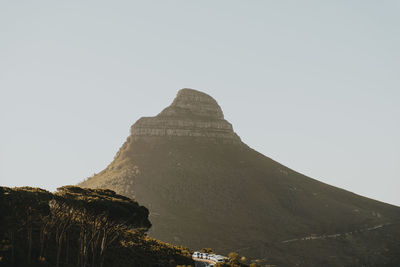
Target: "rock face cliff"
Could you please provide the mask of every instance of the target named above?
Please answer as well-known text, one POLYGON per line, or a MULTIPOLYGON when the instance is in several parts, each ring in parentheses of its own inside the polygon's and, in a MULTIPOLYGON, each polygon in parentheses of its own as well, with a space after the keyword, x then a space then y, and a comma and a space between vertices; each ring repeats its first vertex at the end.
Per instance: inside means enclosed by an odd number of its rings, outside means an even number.
POLYGON ((282 266, 389 266, 400 266, 400 226, 400 208, 359 196, 352 193, 317 181, 294 171, 255 151, 242 142, 232 129, 232 125, 224 119, 223 112, 215 100, 207 94, 191 89, 181 89, 172 104, 155 117, 140 118, 132 127, 130 135, 107 168, 80 184, 85 187, 109 188, 121 194, 134 198, 149 209, 152 226, 150 235, 167 242, 196 249, 209 246, 224 255, 234 250, 250 258, 264 259, 266 263, 282 266))
POLYGON ((131 136, 135 139, 143 137, 153 137, 157 136, 170 137, 180 136, 181 137, 193 137, 204 138, 208 141, 212 141, 230 143, 235 143, 240 142, 240 138, 234 132, 231 124, 225 120, 222 110, 215 100, 207 94, 191 89, 184 89, 179 91, 176 98, 170 106, 164 109, 161 113, 154 117, 144 117, 138 120, 131 128, 131 136))

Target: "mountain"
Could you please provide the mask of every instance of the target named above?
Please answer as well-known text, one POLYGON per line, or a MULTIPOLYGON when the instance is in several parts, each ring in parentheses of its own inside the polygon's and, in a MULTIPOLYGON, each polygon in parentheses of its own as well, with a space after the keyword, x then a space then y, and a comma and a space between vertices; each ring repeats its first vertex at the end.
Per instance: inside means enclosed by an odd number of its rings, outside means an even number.
POLYGON ((153 225, 149 234, 154 237, 178 245, 184 245, 194 249, 211 247, 222 255, 232 251, 280 266, 400 266, 400 208, 360 196, 315 180, 288 168, 248 147, 233 130, 232 125, 225 120, 221 108, 210 95, 191 89, 181 89, 172 104, 156 116, 140 118, 131 128, 130 135, 111 162, 104 170, 81 183, 83 187, 112 189, 121 194, 134 198, 150 210, 150 219, 153 225))

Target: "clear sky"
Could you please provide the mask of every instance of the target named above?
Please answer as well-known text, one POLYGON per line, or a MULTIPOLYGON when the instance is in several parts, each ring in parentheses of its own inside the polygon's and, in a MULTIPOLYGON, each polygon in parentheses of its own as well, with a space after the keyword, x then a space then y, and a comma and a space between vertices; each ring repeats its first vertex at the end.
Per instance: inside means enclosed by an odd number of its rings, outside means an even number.
POLYGON ((291 168, 321 181, 385 202, 400 205, 400 1, 266 1, 203 0, 117 1, 11 1, 3 0, 0 4, 0 184, 8 186, 38 186, 52 190, 61 185, 74 184, 106 167, 129 134, 129 128, 139 117, 155 115, 171 102, 180 88, 187 87, 204 91, 216 99, 236 131, 248 145, 291 168))

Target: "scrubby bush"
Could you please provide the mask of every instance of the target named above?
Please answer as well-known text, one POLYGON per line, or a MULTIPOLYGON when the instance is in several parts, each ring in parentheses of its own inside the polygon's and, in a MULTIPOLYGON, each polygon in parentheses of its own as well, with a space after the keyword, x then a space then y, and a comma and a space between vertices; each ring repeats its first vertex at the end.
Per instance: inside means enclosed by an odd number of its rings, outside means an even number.
POLYGON ((178 264, 192 264, 190 252, 185 248, 178 248, 151 238, 147 237, 145 233, 151 226, 148 216, 149 212, 145 207, 141 206, 134 200, 117 194, 113 191, 100 189, 86 189, 74 186, 67 186, 59 188, 54 194, 41 189, 26 187, 13 189, 0 186, 0 249, 0 266, 78 266, 83 267, 96 266, 174 266, 178 264))

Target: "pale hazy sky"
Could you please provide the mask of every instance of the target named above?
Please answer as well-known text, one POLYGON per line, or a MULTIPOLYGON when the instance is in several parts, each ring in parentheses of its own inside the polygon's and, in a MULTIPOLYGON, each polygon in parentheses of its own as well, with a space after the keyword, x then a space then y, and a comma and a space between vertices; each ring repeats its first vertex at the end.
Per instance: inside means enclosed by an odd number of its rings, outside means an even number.
POLYGON ((11 1, 3 0, 0 4, 0 183, 7 186, 31 185, 53 190, 60 185, 74 184, 106 167, 129 134, 129 128, 140 116, 154 116, 171 102, 180 88, 187 87, 204 91, 215 98, 243 141, 255 149, 293 169, 324 182, 379 200, 400 206, 400 1, 257 1, 173 0, 147 1, 11 1))

